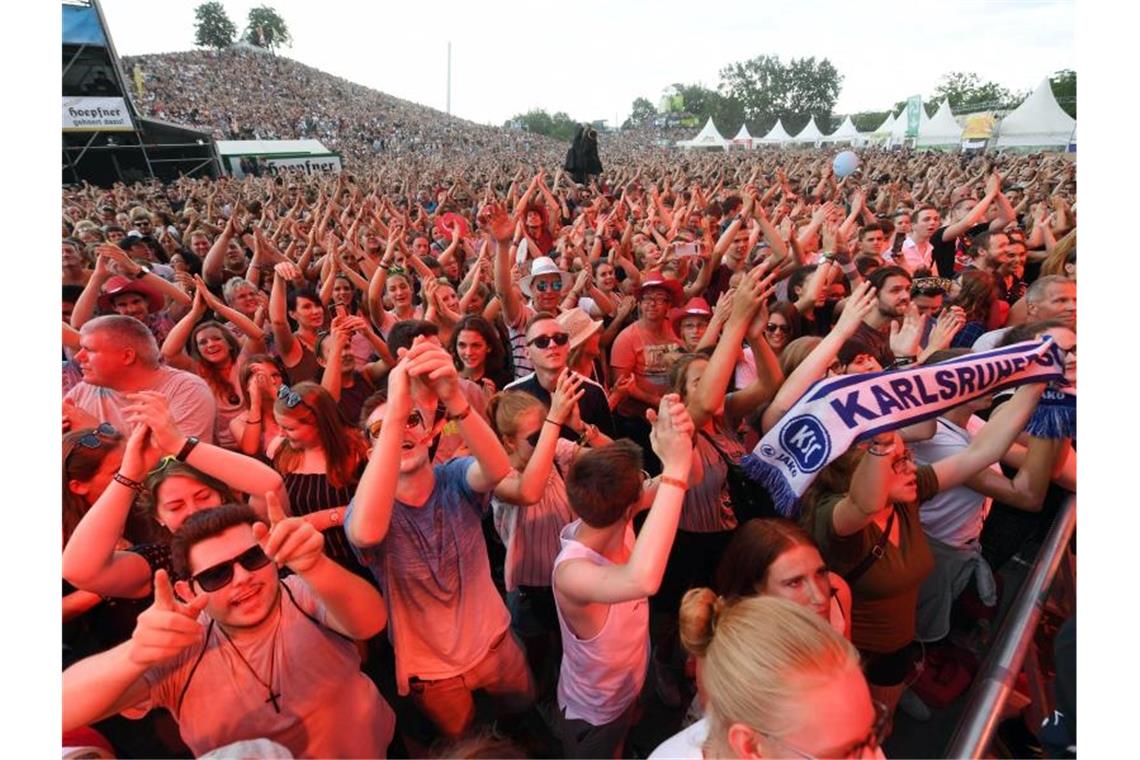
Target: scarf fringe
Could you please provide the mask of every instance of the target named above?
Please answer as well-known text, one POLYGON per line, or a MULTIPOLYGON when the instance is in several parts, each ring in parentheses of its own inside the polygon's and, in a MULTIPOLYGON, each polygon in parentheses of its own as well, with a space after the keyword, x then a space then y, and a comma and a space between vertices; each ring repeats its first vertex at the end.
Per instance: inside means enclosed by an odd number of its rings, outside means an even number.
POLYGON ((740 466, 748 476, 768 491, 772 498, 775 510, 783 517, 794 520, 798 519, 800 510, 799 497, 785 479, 779 469, 764 461, 754 453, 749 453, 741 459, 740 466))
POLYGON ((1036 408, 1025 429, 1029 435, 1040 438, 1050 439, 1075 438, 1077 429, 1076 411, 1075 407, 1067 406, 1041 404, 1036 408))

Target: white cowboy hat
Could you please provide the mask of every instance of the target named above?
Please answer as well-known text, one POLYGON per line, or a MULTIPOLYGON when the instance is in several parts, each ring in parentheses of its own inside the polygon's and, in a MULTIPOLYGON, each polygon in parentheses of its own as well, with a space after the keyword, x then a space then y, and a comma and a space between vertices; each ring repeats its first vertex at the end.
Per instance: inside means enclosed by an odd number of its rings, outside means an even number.
POLYGON ((530 274, 520 280, 520 290, 528 297, 532 297, 531 286, 532 281, 537 277, 548 275, 557 275, 561 276, 562 292, 568 292, 573 283, 573 276, 559 268, 552 258, 545 256, 535 257, 531 262, 531 269, 530 274))

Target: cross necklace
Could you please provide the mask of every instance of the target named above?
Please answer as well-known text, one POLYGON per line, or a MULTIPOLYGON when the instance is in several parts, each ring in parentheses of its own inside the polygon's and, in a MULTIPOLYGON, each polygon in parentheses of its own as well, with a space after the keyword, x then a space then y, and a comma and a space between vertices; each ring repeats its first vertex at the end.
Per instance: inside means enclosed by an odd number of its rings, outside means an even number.
POLYGON ((234 650, 237 655, 253 676, 267 691, 268 697, 265 701, 266 705, 271 703, 276 713, 280 714, 281 710, 277 700, 283 695, 279 692, 274 692, 272 685, 274 677, 275 665, 276 642, 281 620, 279 616, 274 632, 273 639, 270 645, 270 664, 268 681, 262 679, 224 629, 219 624, 218 629, 234 650))

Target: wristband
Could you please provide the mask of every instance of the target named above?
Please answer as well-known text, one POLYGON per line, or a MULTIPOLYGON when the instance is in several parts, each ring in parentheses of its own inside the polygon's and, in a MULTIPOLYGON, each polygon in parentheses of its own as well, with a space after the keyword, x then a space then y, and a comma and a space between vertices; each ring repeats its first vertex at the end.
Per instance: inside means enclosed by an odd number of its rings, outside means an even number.
POLYGON ((472 408, 470 404, 468 404, 465 410, 457 414, 453 415, 449 413, 445 416, 447 421, 461 421, 465 419, 470 415, 472 408))
POLYGON ((908 366, 914 364, 916 360, 916 358, 912 356, 900 356, 902 357, 897 357, 890 367, 895 368, 899 368, 908 366))
POLYGON ((252 425, 260 424, 262 421, 261 419, 255 420, 249 420, 247 417, 246 422, 247 424, 252 425))
POLYGON ((562 427, 562 423, 556 421, 551 418, 547 417, 548 418, 545 418, 544 422, 552 424, 560 428, 562 427))
POLYGON ((682 490, 688 490, 688 483, 682 480, 668 476, 662 475, 658 477, 660 485, 671 485, 682 490))
POLYGON ((174 457, 176 461, 184 462, 193 449, 198 445, 199 439, 194 436, 189 436, 181 449, 174 457))
POLYGON ((129 478, 117 472, 113 475, 113 480, 118 483, 133 490, 138 493, 142 493, 144 489, 142 483, 129 478))

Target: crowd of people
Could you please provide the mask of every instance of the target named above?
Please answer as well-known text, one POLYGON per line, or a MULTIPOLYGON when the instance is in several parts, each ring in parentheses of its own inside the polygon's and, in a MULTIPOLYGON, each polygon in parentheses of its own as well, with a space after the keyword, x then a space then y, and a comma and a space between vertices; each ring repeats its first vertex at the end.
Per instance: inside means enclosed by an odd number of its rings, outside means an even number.
POLYGON ((483 126, 374 90, 262 50, 237 46, 222 50, 205 50, 123 57, 126 72, 139 71, 143 93, 132 93, 137 107, 150 116, 207 130, 217 139, 234 140, 316 139, 357 167, 402 161, 410 163, 434 156, 453 160, 474 154, 558 153, 561 144, 544 136, 483 126))
POLYGON ((417 123, 408 104, 362 100, 352 85, 320 90, 302 65, 261 55, 278 85, 304 93, 313 109, 273 111, 241 52, 187 53, 170 69, 141 58, 154 113, 231 135, 318 137, 350 156, 341 175, 200 179, 62 190, 64 744, 138 756, 242 752, 225 756, 881 757, 898 711, 929 719, 922 662, 988 646, 1003 567, 1046 531, 1075 483, 1076 241, 1075 164, 1060 154, 978 156, 862 150, 859 172, 839 180, 822 150, 684 154, 642 142, 600 147, 605 173, 578 185, 562 173, 557 149, 540 162, 509 135, 490 149, 479 130, 417 123), (873 413, 854 394, 831 404, 855 430, 815 461, 804 419, 814 395, 867 386, 881 408, 873 413), (769 451, 787 451, 802 471, 790 494, 757 473, 769 451), (200 57, 215 59, 243 88, 183 87, 200 57), (375 159, 370 143, 380 134, 418 154, 415 164, 375 159))

